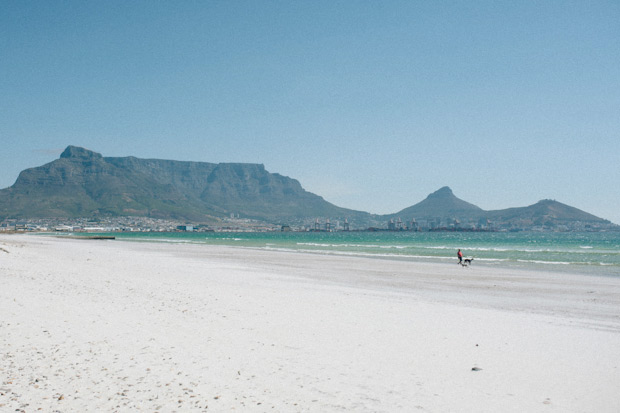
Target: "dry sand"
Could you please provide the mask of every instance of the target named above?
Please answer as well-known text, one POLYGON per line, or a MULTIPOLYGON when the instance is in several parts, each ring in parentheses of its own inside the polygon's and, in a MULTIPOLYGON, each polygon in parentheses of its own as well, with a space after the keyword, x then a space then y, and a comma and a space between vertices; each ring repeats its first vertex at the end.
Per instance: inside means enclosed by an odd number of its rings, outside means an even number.
POLYGON ((373 259, 278 252, 221 247, 72 239, 0 234, 0 411, 15 412, 141 411, 366 412, 620 412, 620 278, 558 274, 373 259))

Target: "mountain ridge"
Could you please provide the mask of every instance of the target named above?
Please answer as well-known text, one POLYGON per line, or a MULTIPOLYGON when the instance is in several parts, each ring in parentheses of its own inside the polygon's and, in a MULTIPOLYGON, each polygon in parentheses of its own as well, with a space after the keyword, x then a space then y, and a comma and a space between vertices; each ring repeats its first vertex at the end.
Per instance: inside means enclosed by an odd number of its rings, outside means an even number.
POLYGON ((431 222, 435 225, 461 225, 467 222, 482 225, 491 221, 504 228, 520 228, 572 226, 578 221, 582 225, 613 225, 608 221, 573 207, 551 200, 542 200, 530 206, 488 211, 455 196, 450 187, 445 186, 430 194, 423 200, 394 214, 377 215, 339 207, 330 203, 318 195, 306 191, 296 179, 268 172, 262 163, 218 163, 149 159, 133 157, 106 157, 94 151, 70 145, 63 151, 58 159, 41 166, 26 169, 20 173, 14 185, 0 191, 0 218, 88 217, 107 216, 141 216, 206 221, 218 220, 231 214, 265 221, 294 222, 307 222, 316 218, 346 220, 360 226, 402 218, 410 222, 414 220, 431 222))

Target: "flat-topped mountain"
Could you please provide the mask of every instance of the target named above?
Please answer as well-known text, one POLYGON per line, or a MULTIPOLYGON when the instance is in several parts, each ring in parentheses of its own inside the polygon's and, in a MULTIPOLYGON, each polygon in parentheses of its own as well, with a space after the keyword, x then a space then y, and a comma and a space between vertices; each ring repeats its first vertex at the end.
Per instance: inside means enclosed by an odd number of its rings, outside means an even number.
POLYGON ((149 217, 206 220, 236 214, 242 217, 270 220, 310 217, 339 217, 352 219, 368 214, 338 207, 303 189, 297 180, 267 171, 262 164, 189 162, 129 157, 104 157, 100 154, 83 148, 68 146, 58 159, 42 166, 22 171, 14 185, 0 191, 0 217, 26 218, 31 217, 145 216, 149 217))

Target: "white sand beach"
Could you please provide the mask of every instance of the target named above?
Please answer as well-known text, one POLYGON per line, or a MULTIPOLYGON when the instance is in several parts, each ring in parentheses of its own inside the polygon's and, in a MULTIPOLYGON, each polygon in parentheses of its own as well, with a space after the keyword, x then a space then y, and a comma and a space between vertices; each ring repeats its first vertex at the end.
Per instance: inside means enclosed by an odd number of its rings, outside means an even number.
POLYGON ((195 245, 66 239, 27 235, 0 235, 0 411, 53 412, 113 411, 178 412, 198 411, 305 412, 620 412, 620 278, 521 271, 451 265, 195 245))

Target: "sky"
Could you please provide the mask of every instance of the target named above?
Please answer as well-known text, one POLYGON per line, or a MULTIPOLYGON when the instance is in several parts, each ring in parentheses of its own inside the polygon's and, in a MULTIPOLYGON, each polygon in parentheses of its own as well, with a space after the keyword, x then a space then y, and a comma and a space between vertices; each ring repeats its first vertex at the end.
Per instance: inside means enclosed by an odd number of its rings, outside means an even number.
POLYGON ((0 189, 13 185, 21 170, 51 162, 69 145, 81 146, 108 156, 130 156, 188 161, 262 163, 268 171, 298 179, 304 188, 341 207, 382 214, 393 213, 417 203, 441 187, 450 186, 457 197, 489 210, 532 205, 542 199, 553 199, 620 224, 620 2, 614 1, 320 1, 53 1, 4 0, 0 2, 0 189))

